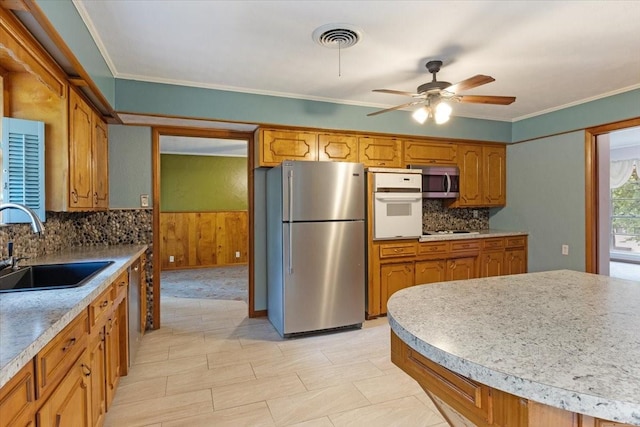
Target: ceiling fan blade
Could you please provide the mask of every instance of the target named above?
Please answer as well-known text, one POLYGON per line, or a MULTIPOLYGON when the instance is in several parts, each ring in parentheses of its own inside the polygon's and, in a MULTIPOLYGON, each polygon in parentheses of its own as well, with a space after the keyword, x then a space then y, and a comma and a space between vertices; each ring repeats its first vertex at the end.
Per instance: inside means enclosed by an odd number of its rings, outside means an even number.
POLYGON ((462 91, 471 89, 495 81, 494 77, 483 75, 477 75, 472 77, 452 85, 444 89, 448 92, 456 93, 462 91))
POLYGON ((516 99, 515 97, 507 96, 494 96, 472 95, 465 95, 460 97, 460 102, 465 103, 495 104, 498 105, 508 105, 514 102, 516 99))
POLYGON ((419 96, 419 94, 410 93, 410 92, 394 90, 384 89, 374 89, 373 92, 377 92, 384 93, 399 95, 415 97, 415 96, 419 96))
POLYGON ((415 101, 408 103, 400 105, 386 109, 367 114, 367 116, 373 116, 384 113, 400 109, 418 104, 422 103, 423 101, 421 100, 419 101, 415 101))

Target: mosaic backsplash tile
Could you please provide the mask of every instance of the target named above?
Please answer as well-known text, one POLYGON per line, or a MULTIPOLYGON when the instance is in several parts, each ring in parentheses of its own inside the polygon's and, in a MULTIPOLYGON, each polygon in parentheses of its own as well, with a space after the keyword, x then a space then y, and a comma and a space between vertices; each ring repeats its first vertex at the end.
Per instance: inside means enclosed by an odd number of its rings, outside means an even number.
POLYGON ((7 225, 0 227, 0 257, 7 258, 7 245, 9 241, 14 241, 14 256, 31 258, 47 254, 55 253, 71 247, 88 246, 138 244, 148 244, 149 248, 146 253, 147 260, 146 269, 147 295, 148 304, 147 323, 152 328, 152 319, 150 315, 153 301, 152 278, 152 268, 153 262, 151 246, 152 242, 152 209, 145 210, 114 210, 99 212, 47 212, 47 218, 43 235, 39 236, 33 233, 29 224, 21 224, 7 225))
POLYGON ((464 208, 450 209, 443 207, 443 201, 438 199, 423 199, 423 231, 432 230, 430 231, 441 230, 484 230, 489 229, 489 208, 464 208), (475 210, 478 213, 477 218, 472 217, 475 210))

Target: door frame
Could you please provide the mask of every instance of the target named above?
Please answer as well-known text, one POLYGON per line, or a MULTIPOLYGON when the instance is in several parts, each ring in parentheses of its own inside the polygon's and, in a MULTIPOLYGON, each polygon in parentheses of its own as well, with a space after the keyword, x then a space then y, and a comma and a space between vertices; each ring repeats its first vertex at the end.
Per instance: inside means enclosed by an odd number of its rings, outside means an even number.
POLYGON ((180 136, 212 138, 246 140, 248 145, 247 157, 248 215, 248 311, 249 317, 257 317, 263 314, 254 310, 254 241, 253 237, 254 227, 254 132, 232 131, 228 130, 187 127, 152 126, 152 201, 153 208, 152 221, 152 251, 154 260, 152 273, 153 291, 152 309, 153 329, 159 329, 161 324, 160 299, 160 262, 156 261, 160 259, 160 191, 161 187, 160 176, 160 136, 180 136))
POLYGON ((599 209, 598 196, 599 192, 598 183, 598 156, 596 140, 596 136, 627 128, 640 126, 640 117, 585 129, 585 234, 586 238, 585 251, 586 255, 585 266, 585 271, 589 273, 598 273, 598 221, 599 209))

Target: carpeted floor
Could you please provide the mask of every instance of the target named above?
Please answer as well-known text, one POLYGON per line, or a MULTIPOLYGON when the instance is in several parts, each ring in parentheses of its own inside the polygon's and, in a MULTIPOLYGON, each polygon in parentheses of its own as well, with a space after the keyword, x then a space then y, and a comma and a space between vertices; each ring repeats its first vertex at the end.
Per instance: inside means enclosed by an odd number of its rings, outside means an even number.
POLYGON ((239 266, 234 266, 166 271, 161 272, 161 296, 167 296, 183 298, 190 298, 213 299, 247 301, 248 297, 248 272, 246 264, 239 266))

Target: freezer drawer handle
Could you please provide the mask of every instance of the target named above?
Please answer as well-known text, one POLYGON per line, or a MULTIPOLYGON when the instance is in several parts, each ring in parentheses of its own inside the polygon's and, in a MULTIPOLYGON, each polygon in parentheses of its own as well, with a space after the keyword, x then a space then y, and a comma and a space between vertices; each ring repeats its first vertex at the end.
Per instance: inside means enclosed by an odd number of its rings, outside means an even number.
MULTIPOLYGON (((291 221, 293 208, 293 172, 291 169, 288 174, 288 178, 289 184, 288 188, 289 194, 289 221, 291 221)), ((289 275, 293 274, 293 264, 292 260, 293 254, 293 228, 289 226, 289 265, 288 267, 289 275)))

